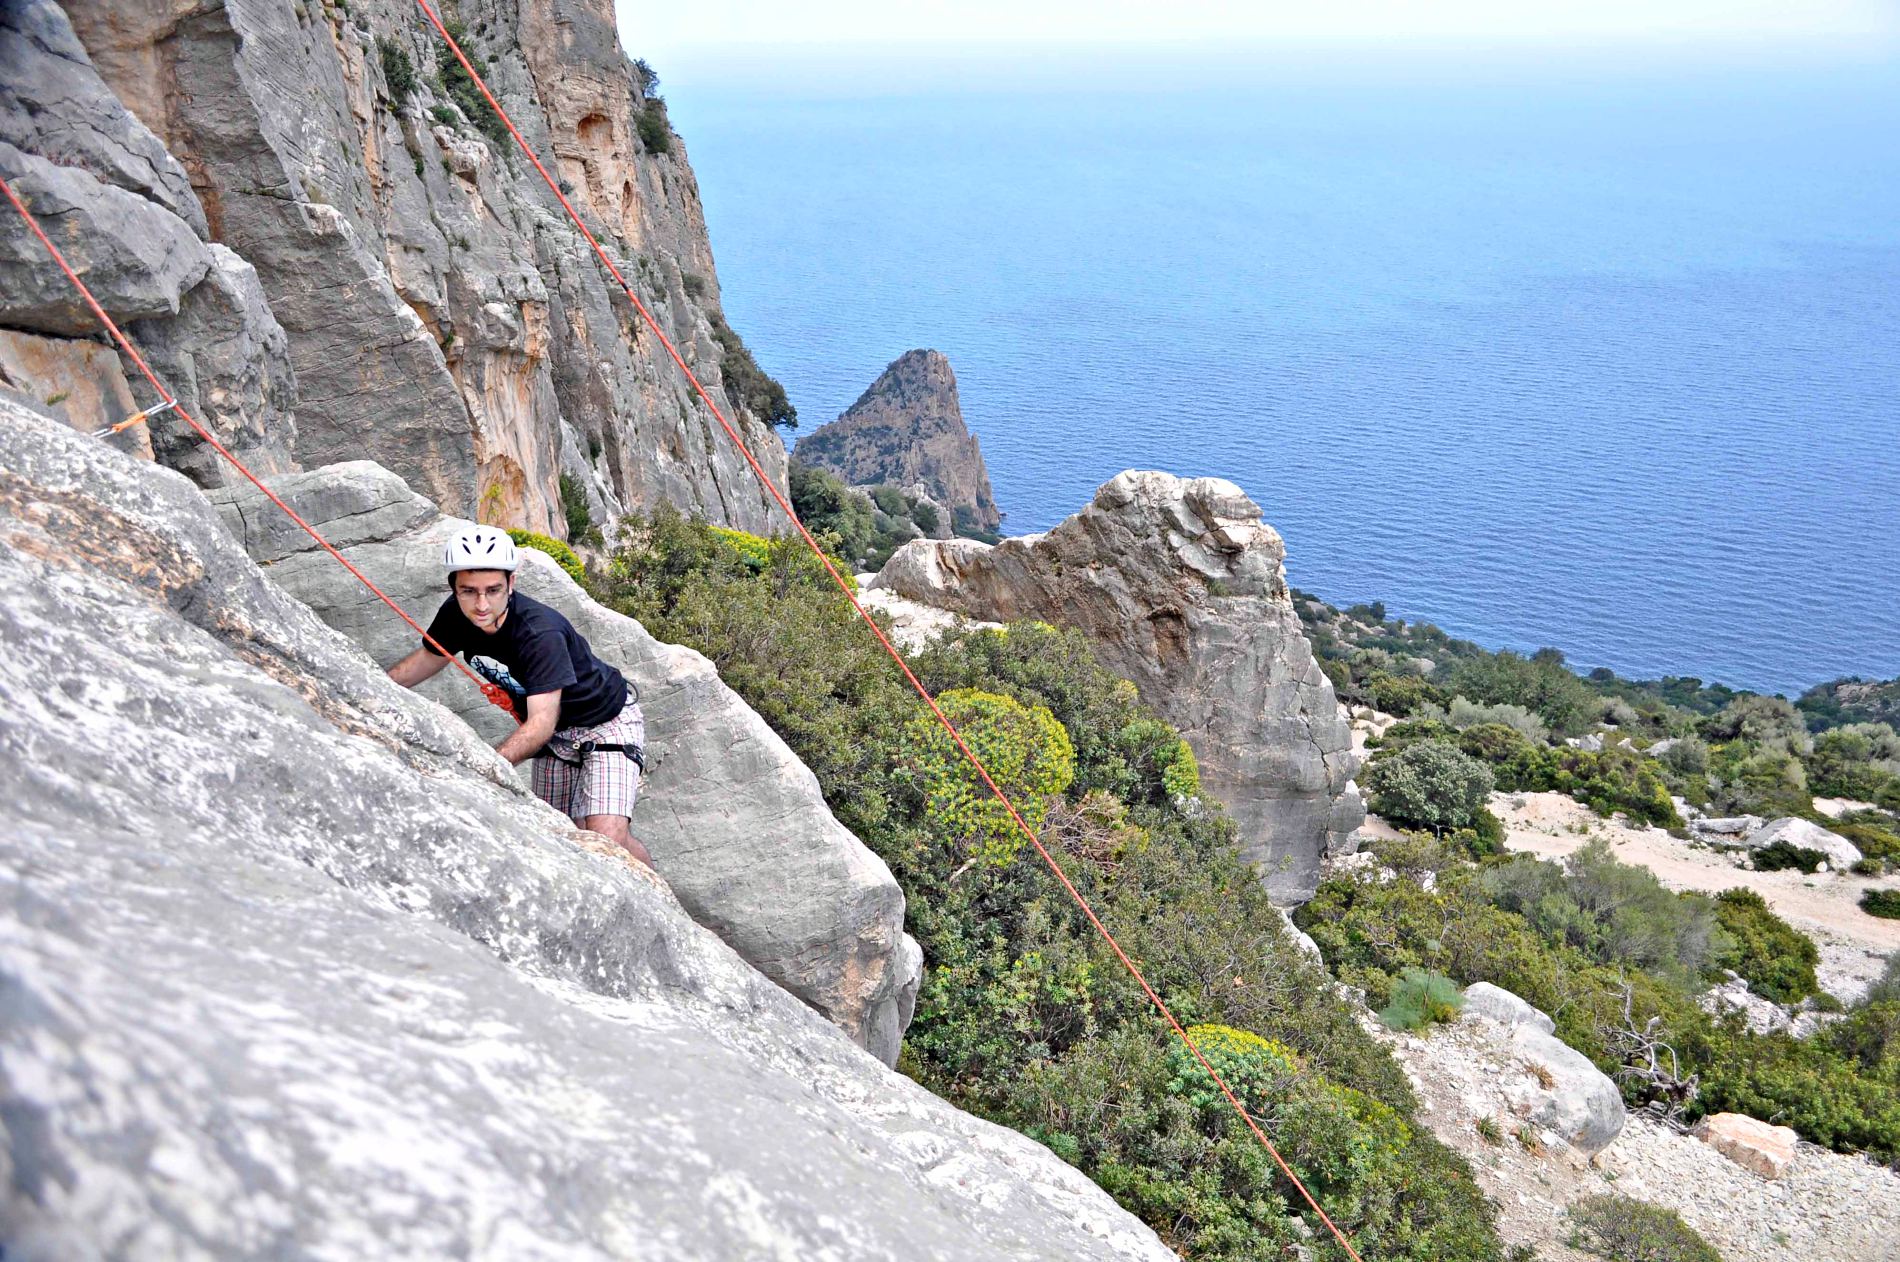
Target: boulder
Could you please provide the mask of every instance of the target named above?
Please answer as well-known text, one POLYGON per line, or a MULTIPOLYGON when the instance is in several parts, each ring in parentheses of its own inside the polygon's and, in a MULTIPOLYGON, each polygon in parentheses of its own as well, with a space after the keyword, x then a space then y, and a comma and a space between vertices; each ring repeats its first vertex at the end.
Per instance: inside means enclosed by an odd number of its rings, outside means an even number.
MULTIPOLYGON (((886 1063, 894 1062, 921 975, 921 951, 902 931, 904 898, 888 868, 829 813, 815 777, 698 653, 654 640, 637 622, 597 605, 543 553, 525 549, 520 589, 566 614, 601 657, 619 667, 639 689, 649 740, 649 778, 631 824, 686 909, 769 977, 822 1012, 886 1063)), ((367 575, 425 626, 446 594, 439 556, 447 537, 466 522, 444 516, 390 472, 366 461, 274 478, 271 487, 367 575)), ((229 525, 277 583, 386 665, 416 646, 417 637, 249 484, 213 493, 229 525)), ((514 726, 456 672, 445 672, 423 688, 497 742, 514 726)))
POLYGON ((1511 992, 1482 983, 1467 989, 1461 1020, 1493 1024, 1500 1029, 1504 1046, 1521 1072, 1503 1083, 1503 1097, 1512 1112, 1540 1128, 1551 1132, 1588 1158, 1607 1148, 1621 1131, 1627 1118, 1619 1088, 1587 1058, 1554 1036, 1551 1018, 1511 992))
POLYGON ((7 1018, 0 1022, 0 1212, 9 1258, 378 1257, 743 1259, 781 1257, 1170 1259, 1149 1229, 1041 1145, 960 1112, 882 1066, 689 919, 659 882, 534 799, 462 721, 390 683, 370 659, 260 573, 187 480, 0 399, 0 750, 0 982, 7 1018))
POLYGON ((796 451, 799 461, 832 471, 851 485, 919 487, 941 508, 938 537, 948 537, 954 524, 993 532, 1001 523, 978 440, 966 427, 960 407, 955 375, 947 358, 935 350, 911 350, 892 362, 859 399, 836 420, 801 436, 796 451))
POLYGON ((1713 817, 1703 816, 1690 821, 1691 830, 1698 836, 1719 844, 1735 845, 1761 827, 1764 821, 1759 817, 1751 814, 1734 817, 1713 817))
POLYGON ((1238 487, 1218 479, 1185 480, 1165 473, 1129 471, 1101 486, 1090 505, 1045 534, 1009 539, 993 547, 969 540, 913 541, 897 551, 874 584, 913 600, 985 620, 1035 619, 1078 627, 1088 636, 1106 667, 1137 685, 1143 700, 1183 732, 1197 756, 1203 785, 1235 817, 1242 852, 1254 863, 1277 902, 1296 903, 1312 897, 1323 855, 1349 852, 1364 809, 1351 780, 1359 764, 1331 685, 1314 657, 1288 595, 1282 540, 1238 487))
MULTIPOLYGON (((6 179, 108 313, 120 321, 176 314, 184 294, 201 280, 212 265, 209 251, 182 219, 155 203, 101 181, 85 171, 57 165, 0 140, 0 176, 6 179)), ((90 335, 100 331, 96 318, 10 204, 0 218, 0 325, 63 336, 90 335)))
POLYGON ((1793 1129, 1769 1124, 1741 1114, 1720 1113, 1707 1116, 1695 1129, 1695 1135, 1738 1164, 1765 1179, 1779 1179, 1788 1173, 1795 1160, 1797 1136, 1793 1129))
POLYGON ((1780 842, 1785 842, 1797 848, 1816 851, 1824 855, 1829 865, 1836 871, 1845 871, 1863 859, 1862 852, 1844 837, 1803 818, 1785 817, 1770 822, 1749 834, 1744 843, 1752 851, 1780 842))
POLYGON ((1547 1034, 1553 1033, 1555 1028, 1553 1019, 1512 992, 1485 982, 1479 982, 1465 988, 1462 1014, 1485 1017, 1507 1026, 1530 1025, 1547 1034))

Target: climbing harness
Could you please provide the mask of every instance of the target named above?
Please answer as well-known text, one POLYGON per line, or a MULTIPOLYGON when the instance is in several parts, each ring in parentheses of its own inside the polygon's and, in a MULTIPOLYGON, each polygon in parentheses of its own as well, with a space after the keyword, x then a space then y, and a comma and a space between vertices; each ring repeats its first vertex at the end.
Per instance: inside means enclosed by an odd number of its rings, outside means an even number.
POLYGON ((796 530, 979 777, 1083 913, 1249 1129, 1354 1262, 1364 1262, 1347 1236, 1330 1218, 1156 992, 1021 815, 882 630, 859 601, 853 587, 814 538, 721 409, 688 366, 670 338, 568 200, 442 20, 430 0, 416 0, 431 25, 485 99, 574 224, 749 465, 762 487, 785 513, 796 530))
POLYGON ((643 746, 635 744, 598 742, 590 740, 571 743, 570 748, 580 757, 572 758, 563 755, 551 739, 542 752, 565 764, 576 767, 583 766, 587 758, 595 754, 620 753, 634 763, 644 777, 646 771, 643 746))

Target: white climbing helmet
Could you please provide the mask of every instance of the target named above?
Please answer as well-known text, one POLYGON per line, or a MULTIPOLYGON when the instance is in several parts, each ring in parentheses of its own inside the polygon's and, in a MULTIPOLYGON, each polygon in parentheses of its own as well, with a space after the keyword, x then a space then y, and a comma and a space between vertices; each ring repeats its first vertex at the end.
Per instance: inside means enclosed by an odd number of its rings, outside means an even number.
POLYGON ((444 565, 448 574, 469 570, 494 570, 512 573, 517 569, 518 557, 514 542, 506 531, 487 525, 472 525, 459 530, 446 543, 444 551, 444 565))

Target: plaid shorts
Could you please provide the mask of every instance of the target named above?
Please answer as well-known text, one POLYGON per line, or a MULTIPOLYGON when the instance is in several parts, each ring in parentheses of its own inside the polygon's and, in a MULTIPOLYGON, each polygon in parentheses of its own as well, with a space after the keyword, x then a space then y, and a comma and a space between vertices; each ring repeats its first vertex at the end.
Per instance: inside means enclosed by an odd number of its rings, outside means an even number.
POLYGON ((629 817, 639 794, 640 767, 626 754, 619 752, 596 752, 582 759, 574 747, 583 740, 644 747, 644 720, 639 704, 630 701, 616 717, 596 727, 559 729, 551 738, 545 751, 532 761, 532 786, 534 793, 579 824, 592 814, 629 817))

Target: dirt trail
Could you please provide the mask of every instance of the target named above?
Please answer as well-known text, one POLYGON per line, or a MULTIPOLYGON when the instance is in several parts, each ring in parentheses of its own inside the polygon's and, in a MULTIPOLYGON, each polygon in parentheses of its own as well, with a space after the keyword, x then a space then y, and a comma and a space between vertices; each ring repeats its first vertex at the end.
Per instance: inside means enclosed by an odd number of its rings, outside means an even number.
POLYGON ((1900 950, 1900 922, 1871 917, 1856 905, 1867 888, 1900 888, 1900 878, 1869 879, 1846 873, 1756 872, 1741 866, 1739 857, 1679 840, 1660 828, 1638 828, 1605 821, 1589 809, 1560 792, 1492 794, 1491 809, 1506 824, 1508 848, 1551 858, 1570 854, 1598 835, 1607 839, 1619 860, 1650 869, 1668 888, 1713 893, 1740 886, 1757 891, 1776 913, 1813 938, 1821 952, 1820 979, 1825 989, 1845 1000, 1857 998, 1880 973, 1886 956, 1900 950))

